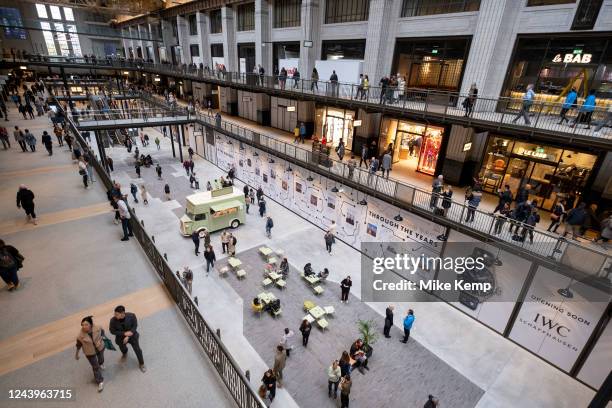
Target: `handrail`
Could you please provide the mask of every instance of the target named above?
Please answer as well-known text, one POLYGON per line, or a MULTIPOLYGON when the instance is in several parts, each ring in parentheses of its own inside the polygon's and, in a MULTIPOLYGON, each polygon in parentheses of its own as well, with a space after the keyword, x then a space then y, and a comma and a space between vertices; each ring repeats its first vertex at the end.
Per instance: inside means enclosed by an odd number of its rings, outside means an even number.
MULTIPOLYGON (((491 240, 505 243, 537 256, 558 262, 563 261, 563 255, 570 248, 578 248, 591 254, 602 256, 612 263, 612 259, 607 251, 591 248, 558 235, 536 229, 522 222, 476 209, 473 223, 469 224, 464 221, 469 209, 468 205, 453 200, 444 218, 435 214, 433 209, 443 200, 442 196, 401 181, 388 179, 356 167, 352 171, 346 163, 332 158, 328 155, 317 153, 253 131, 248 128, 223 120, 219 123, 215 118, 196 111, 193 115, 194 120, 200 123, 223 131, 236 139, 245 141, 267 151, 288 156, 304 164, 307 169, 314 161, 317 170, 320 174, 342 179, 345 185, 357 185, 379 195, 388 202, 400 203, 427 215, 432 219, 453 224, 457 229, 470 231, 491 240), (533 244, 528 243, 526 238, 523 242, 512 240, 512 234, 504 233, 511 224, 519 232, 526 228, 527 234, 533 232, 533 244), (497 235, 493 234, 497 222, 502 224, 503 232, 497 235)), ((148 93, 141 93, 143 100, 162 106, 168 106, 148 93)), ((591 275, 599 275, 607 264, 603 262, 601 270, 591 271, 591 275)))
MULTIPOLYGON (((168 263, 166 254, 162 255, 156 246, 154 237, 148 235, 144 227, 144 221, 139 221, 134 209, 128 206, 131 216, 130 220, 134 234, 178 307, 201 346, 223 381, 232 397, 240 408, 263 408, 267 406, 251 385, 249 380, 242 371, 215 331, 211 327, 205 319, 197 305, 183 286, 168 263)), ((92 164, 106 188, 110 191, 113 182, 110 176, 96 157, 92 154, 92 164)), ((67 116, 67 123, 75 138, 85 151, 91 149, 84 139, 73 121, 67 116)), ((60 104, 55 100, 58 109, 63 110, 60 104)))
MULTIPOLYGON (((61 57, 31 56, 25 62, 44 59, 48 62, 60 61, 73 63, 90 67, 123 69, 127 68, 174 76, 180 75, 190 79, 209 80, 228 85, 235 84, 247 85, 257 88, 353 101, 359 103, 383 106, 387 109, 411 112, 421 112, 461 121, 468 124, 481 122, 494 123, 498 126, 520 129, 538 130, 571 136, 590 137, 599 140, 612 140, 612 128, 604 125, 596 134, 595 123, 610 120, 607 107, 595 107, 591 115, 593 126, 589 129, 584 129, 582 123, 570 128, 569 123, 559 123, 559 115, 564 102, 548 102, 536 97, 529 109, 530 123, 526 124, 520 115, 522 104, 522 98, 478 96, 473 104, 471 113, 466 116, 466 111, 462 104, 470 95, 454 92, 448 92, 428 89, 406 88, 402 90, 391 87, 382 87, 370 85, 367 90, 362 90, 358 84, 323 80, 299 79, 296 85, 292 78, 286 77, 222 71, 198 67, 193 64, 189 65, 158 64, 139 60, 105 57, 93 59, 61 57)), ((579 109, 570 109, 565 116, 571 121, 577 119, 579 109)))

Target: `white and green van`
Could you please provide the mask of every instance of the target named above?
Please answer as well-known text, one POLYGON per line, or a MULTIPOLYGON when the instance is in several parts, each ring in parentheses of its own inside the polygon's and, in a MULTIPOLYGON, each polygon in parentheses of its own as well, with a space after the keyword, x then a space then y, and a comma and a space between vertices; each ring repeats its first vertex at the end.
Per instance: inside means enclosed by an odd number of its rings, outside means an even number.
POLYGON ((193 231, 199 231, 205 229, 211 232, 227 228, 237 228, 240 224, 245 222, 246 207, 244 194, 240 189, 233 187, 226 187, 220 189, 194 194, 186 197, 186 209, 185 213, 180 220, 180 231, 185 236, 191 235, 193 231))

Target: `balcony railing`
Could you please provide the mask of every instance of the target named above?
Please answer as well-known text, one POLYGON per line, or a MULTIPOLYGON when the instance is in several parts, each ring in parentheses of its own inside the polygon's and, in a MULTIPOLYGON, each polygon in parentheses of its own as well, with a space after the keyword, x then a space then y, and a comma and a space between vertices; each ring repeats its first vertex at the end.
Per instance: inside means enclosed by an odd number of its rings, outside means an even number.
POLYGON ((306 95, 322 96, 342 100, 350 100, 356 103, 383 106, 390 111, 404 111, 421 114, 427 114, 443 119, 450 119, 464 125, 487 125, 526 131, 539 131, 571 138, 586 138, 590 140, 612 140, 612 111, 607 107, 595 107, 590 116, 590 128, 583 123, 569 126, 579 115, 579 109, 571 109, 565 114, 569 122, 561 122, 559 116, 563 103, 542 101, 536 97, 527 113, 529 120, 528 124, 521 113, 522 99, 503 97, 477 97, 469 114, 462 104, 469 96, 465 94, 413 88, 400 89, 389 87, 370 86, 365 90, 357 84, 319 80, 283 78, 279 76, 269 76, 250 73, 240 73, 215 70, 188 65, 157 64, 141 61, 107 58, 98 58, 92 63, 91 59, 56 57, 31 56, 29 60, 38 61, 44 59, 43 63, 54 63, 67 62, 100 68, 131 69, 172 76, 180 76, 188 79, 210 81, 226 86, 234 84, 248 85, 256 88, 306 95))

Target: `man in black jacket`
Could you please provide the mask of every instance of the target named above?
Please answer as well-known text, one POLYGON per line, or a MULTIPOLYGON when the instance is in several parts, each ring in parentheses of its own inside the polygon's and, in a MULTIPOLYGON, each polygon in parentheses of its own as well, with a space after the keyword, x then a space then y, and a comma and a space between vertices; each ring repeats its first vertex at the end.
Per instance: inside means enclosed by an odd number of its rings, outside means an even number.
POLYGON ((386 308, 386 314, 384 326, 384 330, 383 330, 385 338, 390 338, 390 330, 393 325, 393 321, 394 313, 393 314, 394 307, 395 306, 391 305, 386 308))
POLYGON ((139 363, 140 369, 143 373, 146 372, 146 368, 144 364, 143 355, 139 345, 139 335, 137 331, 137 319, 134 313, 125 313, 125 306, 119 305, 114 310, 114 317, 110 319, 109 328, 111 334, 116 335, 115 342, 119 347, 122 353, 122 360, 126 359, 128 351, 127 344, 131 344, 139 363))
POLYGON ((36 216, 34 210, 34 203, 33 201, 35 197, 32 191, 22 184, 20 187, 16 196, 16 203, 18 208, 23 208, 27 216, 28 223, 32 219, 33 224, 37 226, 36 216))

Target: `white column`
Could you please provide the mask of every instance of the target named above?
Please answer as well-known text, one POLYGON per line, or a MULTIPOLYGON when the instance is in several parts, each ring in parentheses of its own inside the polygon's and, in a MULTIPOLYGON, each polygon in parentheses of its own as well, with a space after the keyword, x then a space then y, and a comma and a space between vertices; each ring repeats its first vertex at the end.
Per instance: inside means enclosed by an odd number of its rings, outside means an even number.
POLYGON ((270 2, 266 0, 255 0, 255 40, 256 56, 256 66, 259 64, 263 66, 267 74, 270 75, 272 70, 272 44, 268 42, 271 40, 270 9, 270 2))
POLYGON ((498 97, 500 93, 508 66, 516 36, 517 21, 521 7, 517 7, 515 0, 482 0, 474 34, 472 39, 462 84, 460 89, 462 93, 467 93, 472 83, 476 83, 480 96, 498 97))
MULTIPOLYGON (((150 41, 150 46, 151 44, 153 51, 153 55, 150 57, 152 58, 154 63, 158 63, 160 62, 159 53, 158 47, 162 44, 156 41, 150 41)), ((152 26, 154 25, 150 23, 146 26, 148 27, 148 34, 151 39, 158 39, 157 36, 156 29, 152 26)))
POLYGON ((228 72, 234 72, 238 71, 237 44, 235 38, 235 23, 234 25, 235 14, 234 10, 230 7, 225 6, 221 8, 222 16, 223 46, 225 66, 228 72))
POLYGON ((181 63, 187 64, 191 63, 191 57, 189 44, 188 40, 189 38, 188 34, 187 19, 180 15, 176 17, 177 19, 177 27, 178 43, 181 47, 181 63))
MULTIPOLYGON (((302 41, 300 45, 300 64, 299 69, 303 78, 310 78, 312 70, 315 66, 315 61, 319 58, 321 51, 320 30, 321 32, 321 9, 323 2, 319 0, 302 0, 301 15, 301 25, 302 41), (308 48, 304 47, 304 41, 312 41, 312 47, 308 48)), ((320 78, 325 80, 328 78, 320 78)))
POLYGON ((395 31, 394 27, 400 13, 401 2, 390 0, 371 0, 370 5, 363 72, 369 76, 370 84, 377 84, 379 79, 384 75, 388 75, 391 68, 391 60, 386 61, 387 52, 387 48, 394 48, 394 41, 390 40, 389 34, 395 31))
POLYGON ((198 28, 198 32, 200 51, 200 55, 204 66, 213 67, 212 63, 211 54, 210 44, 208 38, 210 27, 208 14, 204 12, 197 12, 196 17, 198 28))

